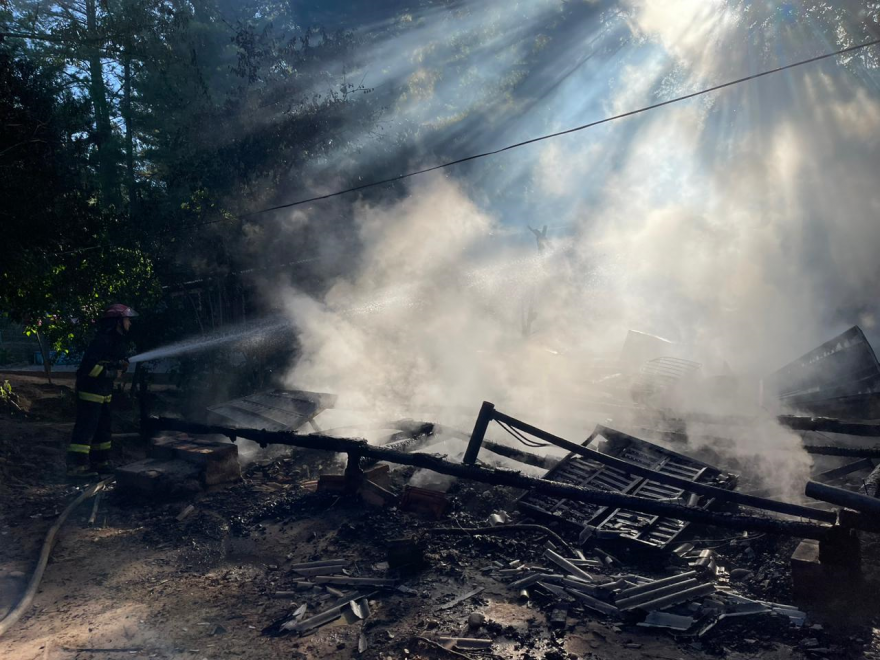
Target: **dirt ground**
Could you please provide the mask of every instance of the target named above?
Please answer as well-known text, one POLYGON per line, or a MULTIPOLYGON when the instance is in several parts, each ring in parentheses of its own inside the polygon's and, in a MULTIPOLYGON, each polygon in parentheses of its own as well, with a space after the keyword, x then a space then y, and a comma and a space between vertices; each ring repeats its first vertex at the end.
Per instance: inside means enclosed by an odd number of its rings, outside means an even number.
MULTIPOLYGON (((393 509, 381 509, 330 494, 312 492, 301 484, 321 473, 342 473, 333 457, 300 452, 245 466, 243 481, 177 502, 131 500, 112 490, 101 498, 93 526, 88 523, 94 503, 83 504, 63 527, 35 601, 24 618, 0 639, 0 657, 5 659, 236 658, 250 659, 299 658, 419 658, 592 659, 809 658, 880 658, 880 631, 875 631, 876 614, 859 602, 834 604, 823 613, 812 611, 804 628, 783 630, 758 622, 738 623, 703 639, 624 624, 573 606, 563 627, 550 626, 551 603, 539 600, 521 601, 490 573, 501 563, 540 560, 544 538, 523 533, 511 536, 448 536, 424 533, 435 526, 482 526, 492 512, 511 507, 516 491, 457 483, 450 489, 451 511, 442 521, 393 509), (343 618, 304 637, 278 633, 278 624, 305 602, 313 615, 335 602, 333 594, 297 590, 292 563, 347 558, 358 575, 397 577, 405 589, 378 590, 370 598, 370 617, 349 625, 343 618), (384 569, 389 540, 409 536, 422 538, 426 566, 403 574, 384 569), (447 651, 427 641, 438 635, 493 638, 491 650, 447 651), (470 630, 466 622, 473 611, 485 614, 486 624, 470 630), (480 592, 447 609, 440 606, 481 587, 480 592), (196 509, 182 520, 176 518, 189 503, 196 509)), ((26 414, 1 414, 0 426, 0 619, 17 602, 33 569, 44 537, 59 512, 80 492, 63 481, 64 446, 71 427, 73 400, 68 386, 43 384, 39 377, 10 379, 26 414)), ((793 542, 763 537, 745 548, 724 542, 718 549, 731 569, 744 564, 760 573, 761 579, 743 587, 756 597, 787 596, 791 590, 786 568, 793 542)), ((133 411, 118 409, 117 430, 133 429, 133 411)), ((145 451, 132 440, 124 444, 125 459, 134 460, 145 451)), ((394 470, 393 483, 402 484, 412 470, 394 470)))

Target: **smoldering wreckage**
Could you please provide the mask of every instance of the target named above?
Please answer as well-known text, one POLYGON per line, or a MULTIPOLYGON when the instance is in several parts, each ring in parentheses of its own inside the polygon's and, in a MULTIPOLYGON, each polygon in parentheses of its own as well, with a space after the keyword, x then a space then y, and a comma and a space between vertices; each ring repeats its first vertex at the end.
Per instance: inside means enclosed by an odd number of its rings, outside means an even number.
MULTIPOLYGON (((662 341, 631 331, 613 379, 597 379, 595 400, 582 402, 607 418, 582 443, 566 440, 483 402, 470 433, 411 418, 386 422, 383 443, 322 430, 321 416, 338 402, 333 394, 291 390, 260 392, 213 406, 198 420, 150 414, 149 397, 141 385, 141 438, 149 441, 147 457, 119 468, 114 478, 85 489, 54 524, 23 600, 0 621, 0 635, 30 612, 30 605, 50 555, 55 534, 72 509, 93 497, 90 519, 93 523, 103 502, 172 501, 179 511, 173 524, 183 525, 209 511, 239 537, 266 534, 265 525, 321 515, 333 506, 350 520, 339 529, 336 554, 288 555, 287 565, 266 567, 274 575, 266 598, 284 604, 284 615, 265 621, 264 636, 290 637, 296 657, 310 657, 308 638, 344 628, 354 642, 339 641, 339 657, 602 657, 598 643, 611 633, 621 642, 615 654, 638 653, 648 634, 667 638, 682 651, 721 655, 737 651, 751 657, 779 647, 810 658, 875 657, 870 639, 818 622, 829 607, 862 608, 876 599, 872 536, 880 530, 880 446, 880 364, 861 329, 854 327, 761 380, 762 415, 737 417, 675 410, 669 393, 699 373, 700 364, 662 354, 662 341), (816 460, 800 501, 784 501, 756 491, 760 480, 727 466, 724 447, 767 423, 801 434, 804 447, 816 460), (237 439, 288 450, 241 468, 237 439), (415 602, 430 614, 407 629, 395 628, 394 613, 410 607, 415 602), (342 470, 313 472, 316 456, 343 456, 342 470), (514 609, 513 621, 492 619, 489 601, 502 601, 514 609), (516 441, 505 445, 485 439, 494 424, 516 441), (577 630, 583 646, 575 652, 564 641, 577 630)), ((222 636, 225 627, 216 625, 209 634, 222 636)))

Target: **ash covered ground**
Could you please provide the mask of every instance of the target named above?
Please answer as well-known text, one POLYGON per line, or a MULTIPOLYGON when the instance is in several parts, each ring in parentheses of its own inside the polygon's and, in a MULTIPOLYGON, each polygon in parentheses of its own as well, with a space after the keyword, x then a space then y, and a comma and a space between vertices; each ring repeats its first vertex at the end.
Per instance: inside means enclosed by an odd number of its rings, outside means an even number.
MULTIPOLYGON (((808 616, 796 626, 786 617, 768 615, 726 619, 704 634, 643 627, 626 617, 606 616, 577 602, 564 603, 552 594, 530 588, 528 598, 509 588, 504 573, 519 565, 543 565, 547 536, 530 532, 449 535, 431 529, 485 527, 491 514, 505 511, 516 519, 515 501, 521 491, 458 481, 448 490, 449 511, 440 518, 365 504, 356 497, 313 491, 309 482, 321 474, 341 474, 345 466, 332 455, 294 450, 270 460, 254 461, 244 469, 242 481, 175 502, 135 499, 114 490, 104 495, 91 526, 92 503, 78 509, 63 529, 36 598, 24 619, 0 641, 0 656, 11 658, 422 658, 754 658, 875 658, 880 640, 875 637, 876 609, 862 597, 817 595, 812 601, 794 603, 808 616), (304 578, 289 566, 339 559, 350 576, 393 578, 395 586, 374 588, 368 596, 369 615, 363 619, 340 618, 300 636, 282 628, 305 605, 306 617, 322 612, 346 596, 344 586, 320 585, 304 589, 304 578), (388 567, 390 541, 415 538, 424 555, 422 566, 388 567), (444 637, 489 639, 488 649, 443 648, 436 640, 444 637)), ((0 554, 1 609, 7 610, 23 591, 48 526, 78 491, 61 481, 65 427, 57 410, 54 416, 37 406, 27 415, 5 415, 3 422, 4 475, 0 554), (24 469, 12 469, 24 443, 44 448, 24 469)), ((753 600, 793 603, 788 562, 797 541, 781 537, 750 535, 694 525, 690 541, 698 548, 713 549, 735 592, 753 600)), ((687 568, 685 561, 668 553, 649 559, 615 553, 620 563, 591 570, 599 578, 625 574, 658 580, 687 568)), ((412 467, 391 469, 391 488, 400 488, 413 475, 412 467)), ((871 574, 874 536, 863 536, 866 573, 871 574)), ((562 524, 544 523, 574 546, 578 537, 562 524)), ((65 406, 64 386, 44 390, 65 406)), ((124 451, 131 460, 144 450, 130 441, 124 451)), ((38 401, 37 388, 18 388, 38 401)))

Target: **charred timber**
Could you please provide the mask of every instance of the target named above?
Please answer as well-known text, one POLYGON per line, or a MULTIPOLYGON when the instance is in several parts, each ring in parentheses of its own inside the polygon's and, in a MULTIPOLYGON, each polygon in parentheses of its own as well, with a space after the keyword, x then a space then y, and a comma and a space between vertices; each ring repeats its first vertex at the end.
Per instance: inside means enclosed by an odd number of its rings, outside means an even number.
MULTIPOLYGON (((406 442, 411 438, 383 445, 387 448, 402 450, 413 451, 436 440, 436 436, 449 436, 456 439, 467 441, 470 437, 465 433, 449 427, 442 426, 429 422, 421 422, 410 419, 403 419, 392 422, 392 427, 398 429, 412 438, 423 438, 427 441, 406 442)), ((481 447, 490 452, 518 462, 550 470, 559 463, 559 459, 548 456, 541 456, 512 447, 490 441, 484 441, 481 447)))
POLYGON ((813 454, 845 457, 866 458, 880 458, 880 447, 855 447, 833 446, 827 446, 805 445, 804 448, 807 453, 813 454))
POLYGON ((880 424, 854 421, 823 417, 812 417, 792 415, 782 415, 777 418, 780 424, 793 430, 804 431, 813 431, 861 436, 875 437, 880 436, 880 424))
POLYGON ((203 424, 178 419, 150 417, 147 421, 150 433, 166 430, 195 434, 212 434, 223 435, 233 439, 240 437, 254 441, 262 445, 281 444, 315 450, 337 452, 422 468, 439 473, 489 484, 528 489, 576 501, 617 508, 624 508, 651 514, 738 530, 788 535, 801 538, 824 539, 832 528, 826 525, 717 512, 665 502, 535 478, 511 470, 487 468, 450 462, 436 456, 421 453, 409 454, 371 445, 364 440, 315 435, 298 435, 291 432, 236 428, 203 424))
POLYGON ((481 446, 488 451, 511 459, 521 463, 543 468, 548 470, 554 467, 559 463, 559 459, 547 456, 541 456, 504 445, 489 441, 484 441, 481 446))
POLYGON ((755 508, 831 523, 836 522, 836 513, 789 503, 753 496, 700 483, 677 477, 648 468, 630 461, 611 456, 598 451, 566 440, 495 410, 494 418, 529 434, 563 448, 571 452, 589 459, 600 462, 625 472, 645 477, 653 481, 673 486, 722 501, 727 501, 755 508))
POLYGON ((804 492, 808 497, 845 507, 876 517, 880 516, 880 500, 851 491, 813 481, 809 481, 804 492))

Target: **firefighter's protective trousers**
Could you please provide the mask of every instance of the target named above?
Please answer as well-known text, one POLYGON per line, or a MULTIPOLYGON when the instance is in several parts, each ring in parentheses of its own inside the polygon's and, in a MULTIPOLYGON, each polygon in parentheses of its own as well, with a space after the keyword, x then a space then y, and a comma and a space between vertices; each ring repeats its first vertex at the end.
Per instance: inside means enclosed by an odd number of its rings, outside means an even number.
POLYGON ((125 357, 125 343, 123 337, 113 330, 98 333, 86 351, 77 373, 76 389, 77 405, 76 419, 68 451, 68 466, 88 465, 99 466, 109 461, 111 450, 111 423, 110 406, 114 381, 125 357))

